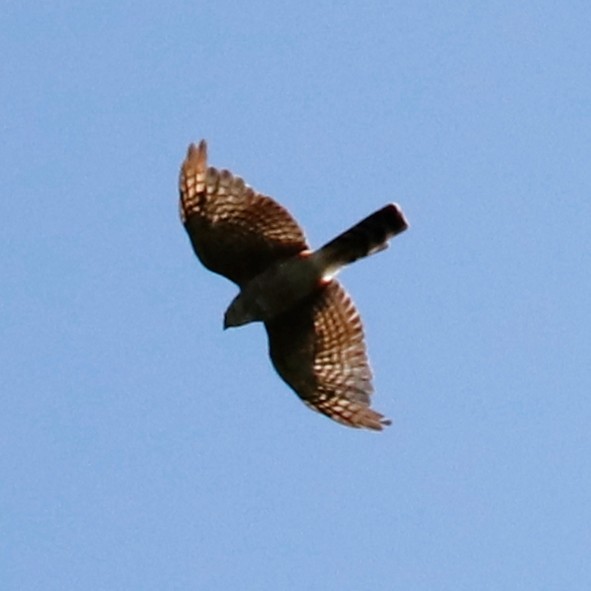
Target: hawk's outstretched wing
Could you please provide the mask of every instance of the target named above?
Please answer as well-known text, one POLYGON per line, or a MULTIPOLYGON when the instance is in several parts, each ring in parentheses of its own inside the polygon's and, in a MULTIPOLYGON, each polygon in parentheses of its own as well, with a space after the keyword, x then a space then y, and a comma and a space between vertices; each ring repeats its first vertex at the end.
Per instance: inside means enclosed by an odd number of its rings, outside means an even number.
POLYGON ((367 357, 361 320, 355 307, 347 293, 337 281, 333 280, 319 292, 294 309, 266 324, 269 340, 269 351, 275 369, 308 406, 347 426, 380 430, 391 422, 368 406, 373 389, 371 381, 372 377, 367 357))
POLYGON ((228 171, 207 167, 207 144, 202 140, 197 148, 193 143, 182 166, 179 183, 180 193, 180 214, 197 256, 208 269, 225 276, 241 286, 279 260, 292 256, 308 248, 306 240, 302 230, 287 210, 270 198, 257 193, 240 178, 228 171))

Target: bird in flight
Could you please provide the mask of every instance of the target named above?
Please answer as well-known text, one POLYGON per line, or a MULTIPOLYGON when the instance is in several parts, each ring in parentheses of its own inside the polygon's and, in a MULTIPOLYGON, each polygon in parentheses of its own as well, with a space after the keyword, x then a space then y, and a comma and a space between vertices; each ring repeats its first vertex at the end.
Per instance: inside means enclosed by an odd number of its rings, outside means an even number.
POLYGON ((271 198, 258 193, 229 171, 207 166, 207 144, 203 139, 198 146, 191 144, 180 171, 180 216, 196 255, 205 267, 232 280, 241 289, 225 312, 224 328, 234 327, 257 321, 263 322, 268 335, 270 359, 279 375, 309 407, 348 427, 380 430, 392 422, 370 407, 370 397, 373 392, 372 375, 367 356, 361 319, 349 295, 334 277, 343 266, 387 248, 389 239, 409 228, 399 205, 387 204, 315 251, 310 248, 301 228, 288 211, 271 198))

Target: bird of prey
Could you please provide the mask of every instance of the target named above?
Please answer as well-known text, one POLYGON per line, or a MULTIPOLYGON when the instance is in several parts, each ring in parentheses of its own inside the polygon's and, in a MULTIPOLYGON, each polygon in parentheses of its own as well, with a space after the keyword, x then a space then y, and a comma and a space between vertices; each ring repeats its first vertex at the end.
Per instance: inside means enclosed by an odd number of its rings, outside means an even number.
POLYGON ((348 427, 380 430, 391 421, 370 407, 370 397, 373 391, 372 376, 367 356, 361 319, 347 292, 334 277, 343 266, 385 249, 389 239, 407 229, 408 225, 399 205, 389 204, 370 215, 317 250, 311 250, 300 227, 288 211, 271 198, 258 193, 229 171, 208 167, 206 141, 202 140, 198 146, 191 144, 180 171, 180 216, 197 256, 204 266, 236 283, 240 290, 224 314, 224 329, 258 321, 263 322, 268 335, 270 357, 277 372, 309 407, 348 427))

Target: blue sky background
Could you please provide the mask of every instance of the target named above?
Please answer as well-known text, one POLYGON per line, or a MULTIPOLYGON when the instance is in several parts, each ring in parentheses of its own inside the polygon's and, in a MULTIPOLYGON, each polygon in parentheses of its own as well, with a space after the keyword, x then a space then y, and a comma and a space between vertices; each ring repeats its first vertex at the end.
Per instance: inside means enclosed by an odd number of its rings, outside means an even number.
POLYGON ((223 589, 342 590, 591 589, 591 401, 591 165, 591 9, 588 2, 432 1, 308 2, 18 2, 8 0, 0 16, 0 187, 0 572, 4 591, 223 589), (188 142, 208 138, 212 165, 229 168, 291 209, 315 246, 391 200, 401 204, 412 226, 389 250, 346 270, 341 277, 363 315, 376 385, 375 407, 394 419, 393 427, 379 434, 349 430, 307 410, 275 374, 266 355, 266 337, 260 324, 223 333, 221 317, 236 288, 198 265, 177 215, 177 176, 188 142))

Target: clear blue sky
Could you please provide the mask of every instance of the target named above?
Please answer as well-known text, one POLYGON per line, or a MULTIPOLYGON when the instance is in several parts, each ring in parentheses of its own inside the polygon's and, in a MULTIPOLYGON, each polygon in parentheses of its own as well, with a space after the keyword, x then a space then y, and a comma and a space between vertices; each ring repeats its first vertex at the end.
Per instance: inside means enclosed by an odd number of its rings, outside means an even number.
POLYGON ((3 591, 256 590, 591 590, 591 229, 591 9, 588 2, 512 1, 229 2, 8 2, 0 15, 0 184, 0 576, 3 591), (395 422, 380 434, 349 430, 307 410, 272 370, 261 325, 222 332, 222 318, 235 286, 198 265, 177 215, 177 175, 188 143, 206 137, 212 164, 231 169, 287 206, 302 223, 315 246, 391 200, 400 203, 413 226, 386 251, 346 270, 341 277, 364 317, 376 388, 375 405, 395 422))

